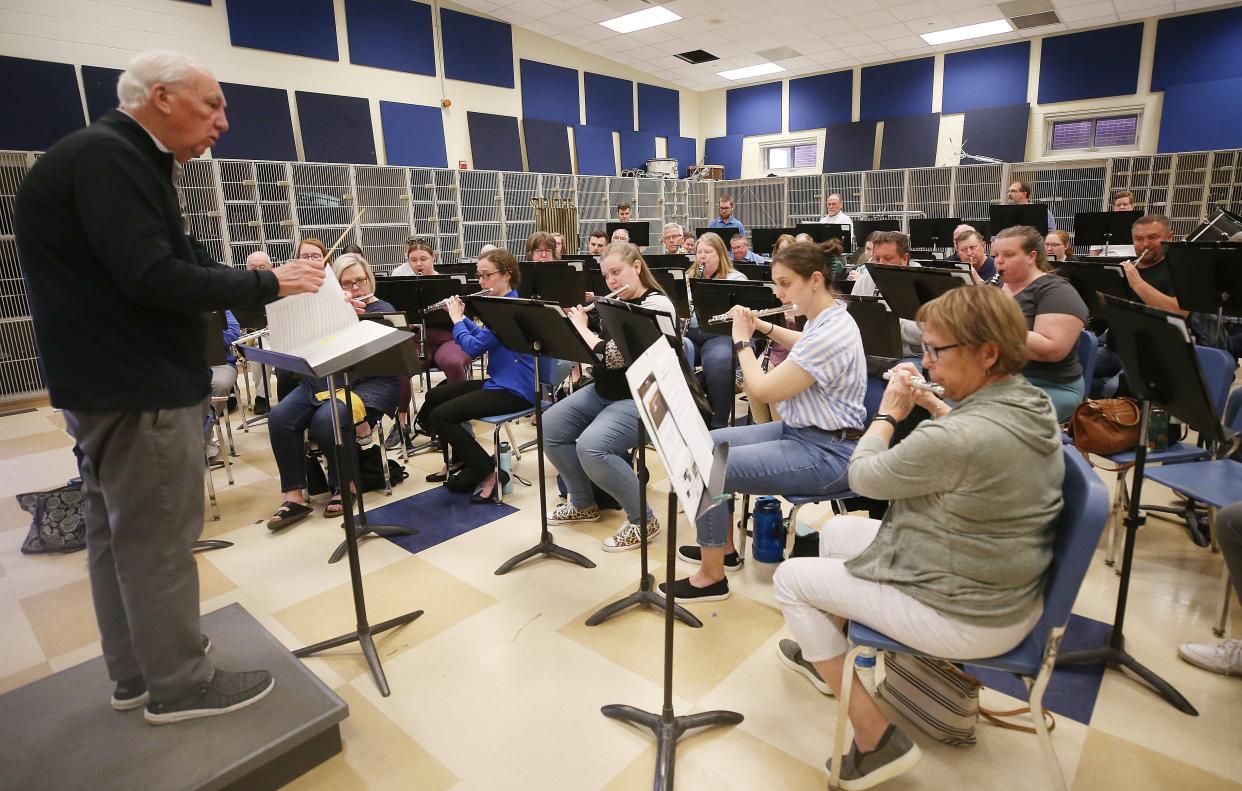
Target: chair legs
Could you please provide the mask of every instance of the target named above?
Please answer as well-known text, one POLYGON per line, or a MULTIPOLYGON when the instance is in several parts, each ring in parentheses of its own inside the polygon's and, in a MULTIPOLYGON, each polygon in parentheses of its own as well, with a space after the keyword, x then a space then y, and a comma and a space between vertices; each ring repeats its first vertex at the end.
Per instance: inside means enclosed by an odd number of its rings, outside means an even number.
POLYGON ((1118 471, 1111 516, 1109 523, 1109 536, 1105 558, 1106 565, 1115 566, 1119 538, 1122 532, 1122 522, 1129 509, 1129 495, 1126 483, 1126 469, 1118 471))
MULTIPOLYGON (((503 424, 510 446, 513 450, 513 455, 514 461, 521 461, 521 450, 516 440, 510 423, 503 424)), ((495 447, 499 448, 498 443, 495 447)))
POLYGON ((1065 628, 1051 629, 1045 648, 1039 672, 1029 688, 1029 704, 1034 727, 1044 756, 1046 766, 1052 786, 1055 791, 1066 791, 1066 785, 1044 716, 1042 700, 1052 675, 1058 646, 1065 628))
POLYGON ((853 675, 856 657, 862 652, 864 646, 852 646, 850 651, 845 655, 842 673, 831 761, 831 771, 828 785, 828 789, 840 789, 840 769, 847 749, 846 738, 849 721, 849 712, 853 681, 853 675))
POLYGON ((1224 587, 1223 596, 1219 606, 1216 623, 1213 629, 1214 634, 1218 637, 1224 637, 1228 630, 1230 613, 1233 595, 1233 582, 1227 567, 1224 571, 1224 587))
POLYGON ((499 503, 503 503, 504 493, 500 475, 501 470, 500 449, 500 435, 501 427, 503 426, 509 438, 511 447, 516 448, 516 443, 513 439, 512 431, 508 423, 495 425, 493 436, 495 481, 493 489, 495 500, 499 503))

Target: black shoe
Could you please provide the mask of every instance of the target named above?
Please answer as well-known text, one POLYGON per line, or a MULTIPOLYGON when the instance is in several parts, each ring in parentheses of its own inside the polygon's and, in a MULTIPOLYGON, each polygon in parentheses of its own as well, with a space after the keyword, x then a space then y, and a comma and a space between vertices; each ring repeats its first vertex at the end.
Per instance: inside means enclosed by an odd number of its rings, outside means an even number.
POLYGON ((390 430, 384 442, 386 449, 391 451, 395 451, 400 449, 405 438, 405 430, 398 422, 390 430))
MULTIPOLYGON (((683 546, 678 548, 678 557, 683 561, 697 565, 701 564, 702 558, 701 548, 696 545, 683 546)), ((743 565, 743 560, 736 551, 724 555, 724 568, 727 573, 732 573, 741 569, 743 565)))
POLYGON ((262 396, 256 396, 253 403, 252 414, 258 416, 267 414, 269 411, 269 406, 267 398, 262 396))
POLYGON ((459 472, 463 467, 460 465, 449 465, 449 473, 433 473, 426 476, 425 479, 428 482, 444 482, 451 476, 459 472))
MULTIPOLYGON (((117 683, 111 701, 111 707, 118 711, 128 711, 147 704, 149 700, 149 695, 144 676, 138 675, 117 683)), ((204 634, 201 638, 201 643, 204 654, 210 652, 212 645, 209 637, 204 634)))
MULTIPOLYGON (((730 594, 727 579, 723 579, 709 586, 702 588, 694 587, 688 577, 675 581, 673 588, 675 602, 686 603, 721 601, 729 598, 730 594)), ((657 587, 657 592, 662 596, 667 596, 666 583, 660 583, 657 587)))
POLYGON ((485 497, 480 494, 480 490, 477 487, 471 497, 471 502, 476 504, 491 503, 500 503, 499 495, 504 486, 508 484, 510 477, 508 473, 500 469, 497 480, 493 487, 491 495, 485 497))
POLYGON ((468 468, 464 467, 461 470, 449 476, 444 485, 451 491, 462 493, 468 493, 473 491, 475 487, 479 484, 482 478, 468 468))
POLYGON ((227 409, 229 413, 236 411, 238 403, 236 396, 229 396, 227 400, 227 409))
POLYGON ((172 701, 162 702, 151 701, 147 706, 144 717, 149 724, 157 725, 170 724, 186 720, 231 713, 261 700, 274 688, 274 680, 268 671, 255 671, 233 672, 215 669, 208 681, 198 685, 182 697, 172 701))

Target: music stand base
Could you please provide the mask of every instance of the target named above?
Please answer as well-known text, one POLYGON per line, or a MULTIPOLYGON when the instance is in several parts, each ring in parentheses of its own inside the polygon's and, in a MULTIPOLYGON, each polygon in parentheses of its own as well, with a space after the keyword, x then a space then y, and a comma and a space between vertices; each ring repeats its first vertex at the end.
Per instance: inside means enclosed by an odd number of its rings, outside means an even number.
MULTIPOLYGON (((418 529, 395 525, 369 525, 364 529, 356 530, 356 537, 360 540, 371 537, 413 536, 418 534, 418 529)), ((328 562, 332 564, 339 562, 347 553, 347 542, 343 540, 333 552, 328 562)))
POLYGON ((619 704, 602 706, 601 711, 604 716, 638 725, 649 729, 655 734, 657 741, 657 759, 653 787, 657 791, 673 788, 676 743, 683 733, 691 729, 721 725, 736 725, 743 721, 743 715, 737 712, 718 710, 674 717, 670 709, 663 715, 647 712, 632 706, 619 704))
MULTIPOLYGON (((653 590, 654 577, 649 574, 642 582, 638 590, 617 601, 604 606, 585 621, 586 626, 595 626, 622 612, 636 606, 648 606, 657 610, 662 614, 665 608, 665 598, 653 590)), ((692 628, 699 628, 703 626, 703 622, 682 606, 675 604, 673 613, 676 618, 692 628)))
POLYGON ((578 565, 585 568, 596 568, 596 563, 577 552, 555 544, 550 533, 545 532, 540 543, 512 557, 503 563, 495 570, 494 575, 503 575, 527 560, 538 556, 558 558, 578 565))
POLYGON ((1146 684, 1171 705, 1183 713, 1192 716, 1198 716, 1198 711, 1170 684, 1132 657, 1124 648, 1124 638, 1110 633, 1109 641, 1106 645, 1091 649, 1066 653, 1057 657, 1056 666, 1103 665, 1107 668, 1128 671, 1146 684))
POLYGON ((386 697, 391 694, 373 639, 374 635, 408 624, 423 614, 424 610, 416 610, 378 624, 348 633, 293 651, 294 657, 305 658, 329 649, 355 642, 359 643, 377 687, 382 696, 386 697))
POLYGON ((227 548, 234 546, 233 542, 217 539, 203 539, 193 543, 191 552, 196 553, 227 548))

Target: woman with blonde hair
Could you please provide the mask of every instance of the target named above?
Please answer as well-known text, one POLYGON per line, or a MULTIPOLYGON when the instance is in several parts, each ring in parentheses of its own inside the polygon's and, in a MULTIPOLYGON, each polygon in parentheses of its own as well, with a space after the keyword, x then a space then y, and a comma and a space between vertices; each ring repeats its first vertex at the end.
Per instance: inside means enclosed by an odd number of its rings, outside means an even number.
MULTIPOLYGON (((731 377, 732 342, 727 334, 705 334, 699 327, 691 296, 691 310, 690 323, 685 335, 687 340, 686 349, 692 367, 696 361, 704 370, 708 399, 714 412, 710 428, 720 428, 728 423, 730 407, 735 396, 735 382, 731 377)), ((697 240, 694 260, 687 273, 688 278, 747 280, 745 275, 732 267, 729 254, 720 236, 712 232, 706 232, 697 240)))

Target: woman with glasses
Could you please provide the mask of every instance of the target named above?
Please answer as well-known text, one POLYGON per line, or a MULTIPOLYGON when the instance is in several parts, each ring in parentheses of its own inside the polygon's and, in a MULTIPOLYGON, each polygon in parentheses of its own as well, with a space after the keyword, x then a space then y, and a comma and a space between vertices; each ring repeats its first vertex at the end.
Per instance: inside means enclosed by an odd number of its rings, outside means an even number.
MULTIPOLYGON (((437 473, 427 476, 427 481, 443 481, 452 492, 474 492, 472 503, 493 501, 498 490, 509 480, 503 470, 497 483, 492 455, 480 446, 467 424, 474 419, 520 411, 533 406, 535 396, 533 356, 508 350, 491 331, 466 317, 464 301, 454 296, 448 303, 447 310, 453 323, 452 334, 455 341, 473 358, 488 353, 487 379, 442 383, 429 391, 416 419, 421 430, 436 437, 451 450, 448 463, 437 473)), ((491 289, 491 295, 516 298, 521 272, 514 256, 506 250, 497 249, 481 255, 476 266, 480 287, 491 289)))
POLYGON ((296 258, 323 264, 327 262, 328 251, 324 243, 316 237, 305 237, 298 245, 296 258))
POLYGON ((1045 250, 1049 260, 1057 263, 1069 260, 1075 260, 1075 257, 1069 234, 1063 230, 1054 230, 1049 232, 1045 240, 1045 250))
MULTIPOLYGON (((270 530, 278 530, 304 518, 311 512, 304 490, 306 486, 306 470, 304 436, 306 431, 324 453, 328 467, 328 482, 332 495, 322 515, 329 518, 342 516, 342 507, 338 484, 333 423, 334 413, 340 424, 343 437, 368 438, 373 424, 381 415, 394 413, 400 392, 399 376, 364 377, 350 382, 354 400, 347 406, 340 397, 332 398, 326 379, 302 378, 293 391, 271 408, 268 419, 269 438, 279 472, 283 502, 266 524, 270 530)), ((374 297, 375 280, 369 263, 361 255, 345 254, 338 257, 332 270, 356 313, 394 312, 393 305, 374 297)))
POLYGON ((526 260, 536 262, 544 262, 558 260, 557 244, 553 235, 547 232, 537 231, 528 237, 526 245, 526 260))
MULTIPOLYGON (((890 502, 883 521, 848 515, 831 518, 821 529, 819 558, 792 558, 781 564, 774 577, 774 595, 796 640, 780 640, 778 659, 813 683, 822 694, 839 694, 848 644, 842 621, 856 621, 927 654, 952 660, 1003 654, 1021 642, 1042 615, 1044 575, 1052 556, 1055 521, 1061 509, 1064 468, 1060 433, 1049 398, 1020 375, 1028 356, 1027 323, 1014 300, 995 288, 958 288, 920 307, 917 318, 924 328, 922 364, 956 407, 910 384, 917 371, 908 362, 896 368, 878 409, 849 462, 849 485, 857 494, 890 502), (896 425, 918 403, 935 418, 921 422, 902 442, 890 447, 896 425)), ((855 674, 852 683, 849 713, 855 740, 841 767, 842 788, 866 788, 910 770, 921 757, 917 746, 887 718, 855 674)))

